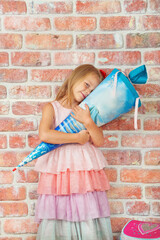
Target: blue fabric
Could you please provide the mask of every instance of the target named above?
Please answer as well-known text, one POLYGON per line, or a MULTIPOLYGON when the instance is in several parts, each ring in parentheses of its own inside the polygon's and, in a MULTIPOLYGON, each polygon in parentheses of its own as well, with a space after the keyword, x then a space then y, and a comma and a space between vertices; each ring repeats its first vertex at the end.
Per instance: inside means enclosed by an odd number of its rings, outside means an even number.
POLYGON ((133 84, 145 84, 147 82, 147 78, 148 78, 146 69, 145 65, 143 65, 133 70, 129 73, 129 78, 133 84))

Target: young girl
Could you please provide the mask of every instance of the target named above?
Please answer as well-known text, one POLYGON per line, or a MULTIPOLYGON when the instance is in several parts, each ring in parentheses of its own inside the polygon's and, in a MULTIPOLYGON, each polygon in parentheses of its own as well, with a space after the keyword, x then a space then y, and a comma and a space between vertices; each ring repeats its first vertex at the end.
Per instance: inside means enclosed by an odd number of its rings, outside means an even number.
POLYGON ((42 141, 54 144, 64 144, 64 145, 40 157, 36 163, 35 170, 41 173, 38 188, 39 197, 37 202, 36 211, 36 220, 40 223, 37 235, 37 240, 113 240, 112 234, 108 201, 105 191, 109 189, 109 185, 108 180, 103 169, 106 167, 106 161, 102 153, 97 147, 102 146, 104 139, 102 130, 96 126, 90 115, 89 107, 85 104, 85 110, 78 106, 80 102, 88 96, 97 86, 103 79, 101 72, 93 66, 88 64, 84 64, 76 68, 60 88, 56 98, 53 102, 46 104, 43 109, 39 130, 39 136, 42 141), (71 112, 73 111, 72 116, 84 125, 86 129, 76 133, 65 133, 54 130, 56 126, 60 124, 71 112))

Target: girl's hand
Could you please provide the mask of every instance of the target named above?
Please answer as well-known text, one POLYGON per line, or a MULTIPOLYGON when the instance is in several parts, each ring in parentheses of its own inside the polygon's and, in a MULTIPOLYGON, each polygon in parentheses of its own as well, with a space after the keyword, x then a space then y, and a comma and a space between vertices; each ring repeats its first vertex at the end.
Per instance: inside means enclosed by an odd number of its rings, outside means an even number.
POLYGON ((89 141, 90 137, 90 135, 88 131, 87 130, 83 130, 79 132, 78 135, 78 143, 80 144, 84 144, 89 141))
POLYGON ((85 108, 87 109, 83 109, 79 106, 74 107, 73 110, 72 110, 75 115, 74 116, 71 112, 71 116, 75 119, 83 124, 87 123, 86 122, 88 123, 92 120, 90 115, 90 111, 88 106, 89 105, 85 104, 85 108))

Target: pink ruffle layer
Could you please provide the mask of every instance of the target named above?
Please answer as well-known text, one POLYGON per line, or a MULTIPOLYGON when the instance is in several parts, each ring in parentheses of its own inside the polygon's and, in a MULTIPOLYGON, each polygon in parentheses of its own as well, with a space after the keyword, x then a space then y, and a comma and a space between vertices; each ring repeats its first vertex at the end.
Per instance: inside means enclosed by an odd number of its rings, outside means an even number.
POLYGON ((78 193, 83 194, 87 192, 100 191, 104 191, 109 189, 110 188, 109 184, 108 179, 104 170, 102 169, 103 170, 95 171, 96 170, 86 171, 70 172, 69 170, 66 172, 58 173, 60 174, 41 173, 40 180, 39 178, 38 191, 37 189, 38 194, 45 194, 64 195, 68 195, 74 193, 78 193))
POLYGON ((77 144, 67 144, 60 147, 38 158, 38 159, 35 166, 35 171, 56 174, 62 172, 66 172, 68 168, 71 171, 81 171, 100 170, 106 167, 107 165, 106 160, 103 155, 101 151, 93 145, 91 143, 87 142, 87 143, 83 145, 77 144))
POLYGON ((36 211, 36 220, 38 223, 42 219, 55 219, 59 220, 76 221, 86 221, 90 219, 100 218, 107 217, 110 215, 108 200, 105 192, 98 192, 94 191, 96 192, 89 192, 85 194, 75 194, 64 196, 44 195, 40 195, 37 202, 36 211))

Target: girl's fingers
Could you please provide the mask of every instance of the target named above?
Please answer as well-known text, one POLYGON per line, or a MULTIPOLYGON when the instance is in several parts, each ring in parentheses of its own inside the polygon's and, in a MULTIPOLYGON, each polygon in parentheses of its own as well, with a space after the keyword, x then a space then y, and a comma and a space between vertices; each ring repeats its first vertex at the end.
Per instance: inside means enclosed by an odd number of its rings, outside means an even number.
POLYGON ((73 111, 78 111, 78 110, 77 106, 73 108, 73 111))
POLYGON ((86 104, 85 103, 85 107, 88 111, 89 110, 89 106, 86 104))

